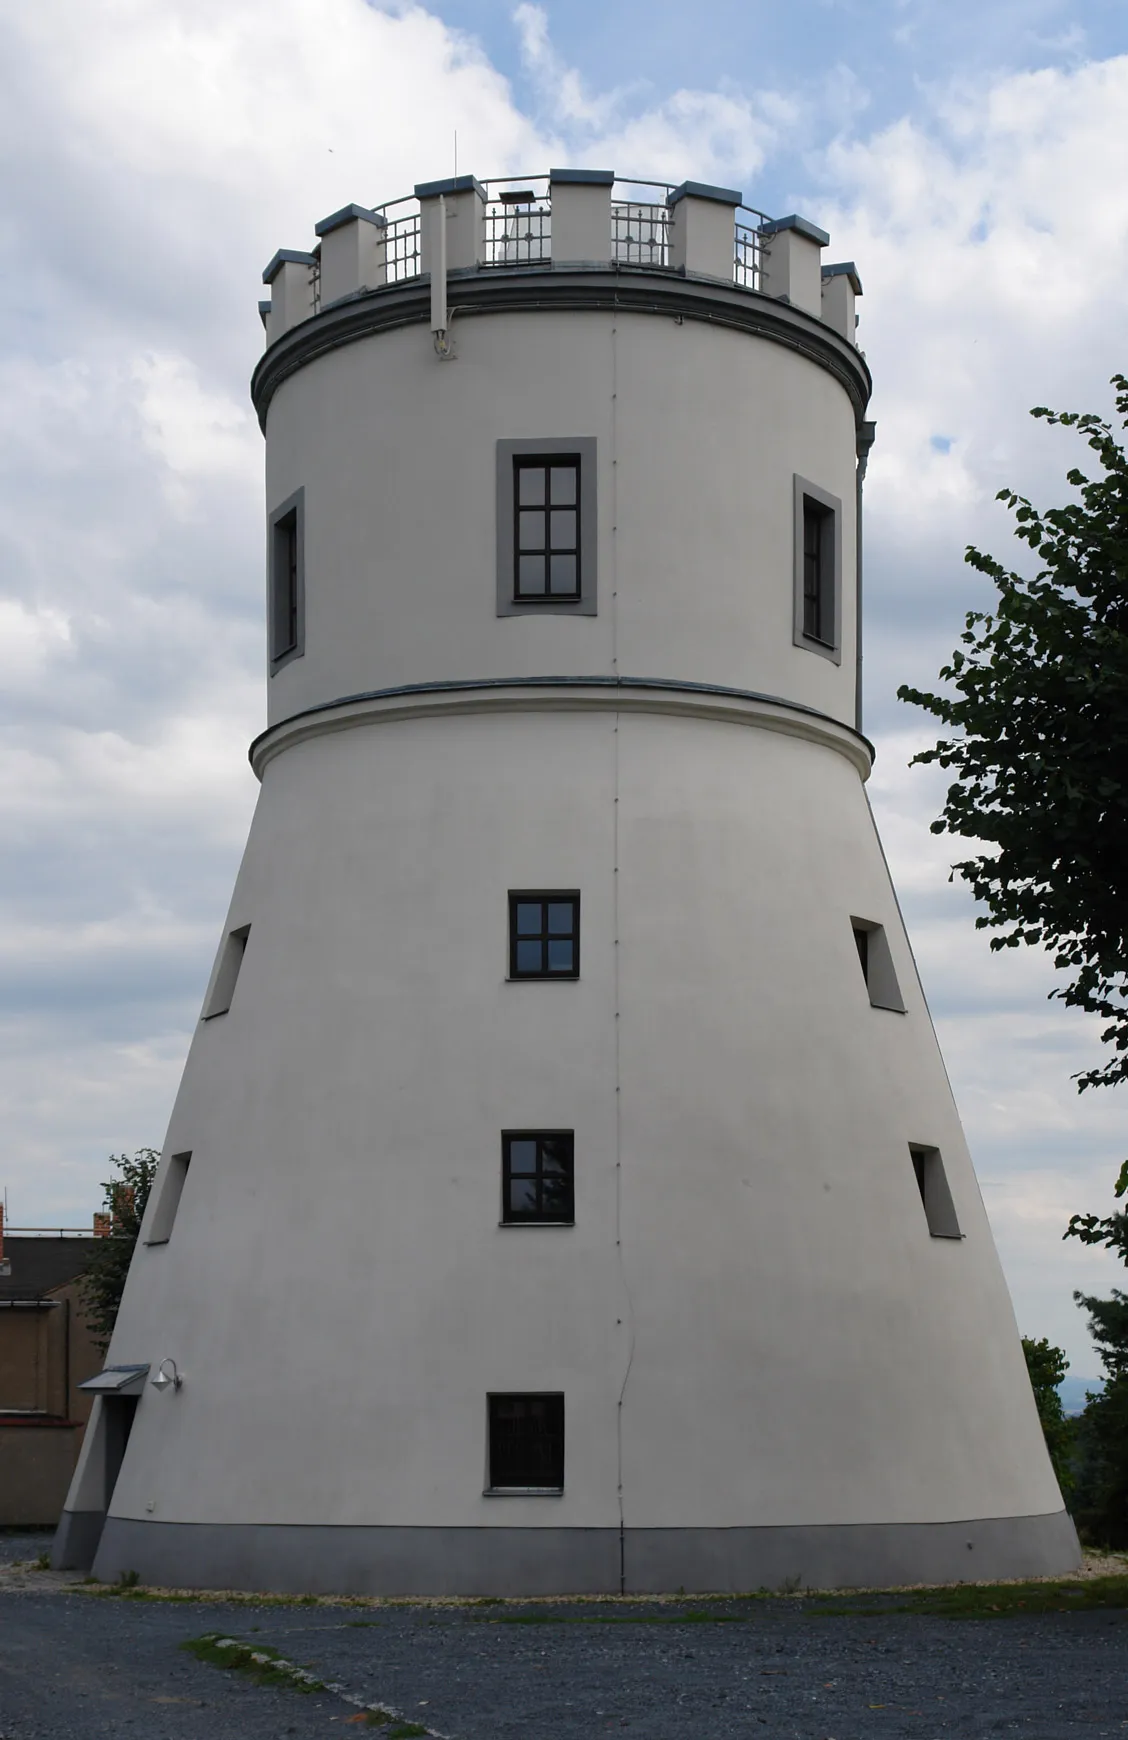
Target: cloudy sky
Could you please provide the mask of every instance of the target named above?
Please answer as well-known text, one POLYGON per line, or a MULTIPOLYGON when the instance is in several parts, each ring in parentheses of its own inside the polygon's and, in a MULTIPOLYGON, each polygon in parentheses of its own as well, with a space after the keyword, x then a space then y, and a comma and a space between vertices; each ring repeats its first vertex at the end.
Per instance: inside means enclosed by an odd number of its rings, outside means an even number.
POLYGON ((246 383, 262 342, 256 307, 262 266, 278 246, 309 247, 313 221, 349 201, 380 202, 450 170, 456 128, 460 167, 487 177, 583 163, 654 178, 724 182, 770 213, 801 212, 833 232, 832 259, 855 258, 865 285, 860 336, 875 375, 878 440, 867 481, 868 727, 880 750, 871 788, 1024 1332, 1064 1344, 1080 1377, 1099 1370, 1070 1290, 1100 1290, 1125 1279, 1113 1260, 1060 1240, 1071 1211, 1106 1208, 1125 1145, 1126 1101, 1108 1092, 1078 1097, 1069 1077, 1095 1056, 1095 1032, 1046 998, 1052 971, 1040 953, 991 954, 963 889, 947 882, 953 845, 928 833, 943 785, 907 760, 935 734, 893 698, 898 681, 930 684, 984 583, 961 563, 967 541, 1012 555, 1009 519, 992 497, 1004 482, 1048 503, 1063 493, 1071 440, 1028 419, 1031 405, 1111 410, 1108 376, 1128 363, 1123 346, 1128 250, 1128 28, 1121 0, 697 0, 697 4, 449 0, 436 9, 313 0, 0 0, 0 139, 4 153, 0 347, 0 838, 3 1148, 0 1173, 15 1223, 89 1224, 109 1151, 160 1144, 256 796, 244 749, 263 721, 261 448, 246 383))

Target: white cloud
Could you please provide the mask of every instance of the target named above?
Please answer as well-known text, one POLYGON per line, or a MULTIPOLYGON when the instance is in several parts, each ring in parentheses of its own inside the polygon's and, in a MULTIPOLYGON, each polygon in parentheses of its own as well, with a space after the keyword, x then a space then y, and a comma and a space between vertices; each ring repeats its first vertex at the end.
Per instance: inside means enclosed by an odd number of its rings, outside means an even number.
POLYGON ((1119 1156, 1109 1100, 1075 1096, 1068 1077, 1092 1056, 1092 1030, 1043 996, 1053 978, 1039 955, 991 955, 963 889, 946 881, 961 844, 928 835, 943 781, 904 762, 935 733, 891 703, 897 680, 931 683, 983 583, 960 564, 968 538, 1005 553, 1010 526, 991 498, 1004 481, 1037 495, 1060 491, 1070 439, 1025 417, 1029 405, 1105 406, 1128 263, 1128 57, 923 91, 911 115, 865 136, 866 92, 845 68, 793 90, 591 87, 553 48, 545 9, 525 2, 514 16, 537 113, 525 115, 478 45, 417 5, 386 12, 358 0, 43 0, 0 13, 0 152, 21 170, 6 177, 6 250, 19 261, 0 338, 0 574, 0 658, 8 700, 0 821, 10 847, 4 924, 25 934, 6 954, 30 1001, 8 1025, 6 1174, 23 1216, 88 1217, 107 1150, 159 1141, 254 795, 242 752, 262 716, 261 453, 245 385, 260 346, 257 275, 276 247, 308 245, 315 220, 351 200, 380 201, 449 170, 456 127, 460 167, 495 176, 578 160, 675 181, 688 177, 740 185, 756 203, 756 173, 783 151, 802 152, 808 181, 787 203, 832 228, 834 258, 854 257, 866 284, 861 335, 875 373, 879 436, 868 480, 869 715, 881 743, 873 795, 1026 1331, 1069 1343, 1082 1376, 1096 1369, 1069 1298, 1108 1265, 1057 1238, 1069 1211, 1101 1206, 1119 1156))

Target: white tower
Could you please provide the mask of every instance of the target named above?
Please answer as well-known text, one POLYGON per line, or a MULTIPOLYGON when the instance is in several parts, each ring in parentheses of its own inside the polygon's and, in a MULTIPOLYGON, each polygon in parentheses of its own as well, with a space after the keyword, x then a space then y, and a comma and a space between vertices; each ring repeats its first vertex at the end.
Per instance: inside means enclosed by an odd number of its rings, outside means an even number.
POLYGON ((178 1585, 413 1593, 735 1589, 1058 1573, 1077 1562, 1076 1540, 1047 1459, 1003 1278, 864 791, 872 750, 858 729, 858 504, 870 376, 854 341, 855 266, 820 264, 826 235, 798 216, 769 223, 723 188, 617 183, 609 172, 559 172, 486 186, 465 175, 378 210, 352 206, 319 223, 314 253, 279 252, 268 268, 267 346, 252 387, 268 443, 269 723, 250 751, 263 788, 68 1509, 55 1558, 178 1585))

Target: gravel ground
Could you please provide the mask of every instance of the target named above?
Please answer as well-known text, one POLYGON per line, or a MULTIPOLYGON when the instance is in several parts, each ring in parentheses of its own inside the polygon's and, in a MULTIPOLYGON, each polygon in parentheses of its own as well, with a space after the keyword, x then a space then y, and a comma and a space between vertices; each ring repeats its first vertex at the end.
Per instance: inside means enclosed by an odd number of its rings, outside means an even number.
MULTIPOLYGON (((340 1693, 267 1688, 192 1659, 178 1645, 209 1631, 272 1647, 365 1702, 382 1704, 410 1722, 454 1740, 579 1740, 616 1732, 650 1740, 729 1740, 762 1734, 774 1740, 937 1740, 1019 1734, 1038 1740, 1084 1735, 1128 1736, 1128 1612, 1099 1611, 952 1621, 914 1615, 819 1616, 820 1598, 742 1602, 319 1606, 103 1598, 43 1572, 10 1573, 0 1580, 0 1740, 139 1740, 272 1740, 276 1736, 329 1736, 357 1723, 357 1708, 340 1693)), ((21 1555, 33 1558, 44 1546, 40 1536, 22 1543, 21 1555)), ((0 1560, 17 1557, 11 1536, 0 1540, 0 1560)))

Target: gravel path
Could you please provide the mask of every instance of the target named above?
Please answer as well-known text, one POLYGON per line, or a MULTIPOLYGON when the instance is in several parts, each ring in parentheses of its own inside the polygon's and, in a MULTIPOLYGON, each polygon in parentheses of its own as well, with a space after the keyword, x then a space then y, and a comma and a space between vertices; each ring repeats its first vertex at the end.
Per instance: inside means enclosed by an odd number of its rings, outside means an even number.
MULTIPOLYGON (((819 1615, 820 1598, 740 1602, 424 1605, 372 1607, 280 1605, 214 1600, 128 1600, 94 1595, 46 1572, 9 1572, 0 1579, 0 1740, 257 1740, 360 1731, 354 1699, 392 1709, 400 1718, 453 1740, 588 1740, 607 1734, 634 1734, 640 1740, 910 1740, 973 1740, 980 1736, 1022 1735, 1034 1740, 1097 1735, 1128 1737, 1128 1611, 1096 1611, 957 1621, 898 1614, 819 1615), (271 1647, 343 1689, 302 1695, 198 1662, 178 1646, 207 1632, 271 1647)), ((0 1562, 15 1556, 10 1537, 0 1541, 0 1562)))

